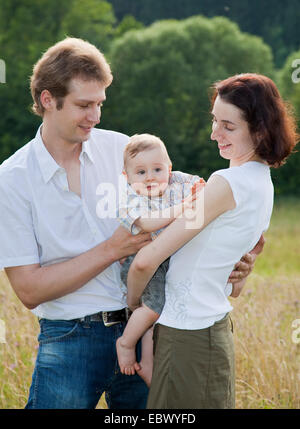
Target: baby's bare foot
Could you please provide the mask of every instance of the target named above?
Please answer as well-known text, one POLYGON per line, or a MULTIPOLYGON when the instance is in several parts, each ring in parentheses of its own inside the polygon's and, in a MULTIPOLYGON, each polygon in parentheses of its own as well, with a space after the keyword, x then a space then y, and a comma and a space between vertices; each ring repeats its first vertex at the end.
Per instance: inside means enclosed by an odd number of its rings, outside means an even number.
POLYGON ((135 373, 135 369, 139 367, 136 361, 135 348, 133 347, 128 347, 128 345, 123 341, 125 340, 121 337, 117 339, 116 346, 117 351, 118 361, 121 373, 128 375, 134 375, 135 373))

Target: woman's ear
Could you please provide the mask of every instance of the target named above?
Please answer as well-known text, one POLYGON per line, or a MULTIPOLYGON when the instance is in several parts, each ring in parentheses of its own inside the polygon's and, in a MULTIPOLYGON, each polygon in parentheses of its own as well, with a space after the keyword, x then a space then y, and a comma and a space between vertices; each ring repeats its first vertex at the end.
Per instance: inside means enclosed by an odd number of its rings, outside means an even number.
POLYGON ((262 126, 261 125, 260 129, 259 129, 252 135, 253 139, 257 146, 258 145, 261 143, 265 136, 263 130, 262 126))

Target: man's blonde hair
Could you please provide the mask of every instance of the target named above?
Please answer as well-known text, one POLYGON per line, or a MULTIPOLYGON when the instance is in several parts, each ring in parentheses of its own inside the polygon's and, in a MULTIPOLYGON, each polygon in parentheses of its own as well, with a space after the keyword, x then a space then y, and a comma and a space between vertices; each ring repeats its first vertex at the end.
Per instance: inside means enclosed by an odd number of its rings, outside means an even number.
POLYGON ((158 137, 150 134, 145 133, 143 134, 136 134, 131 137, 129 142, 126 146, 124 150, 124 170, 126 171, 128 164, 128 160, 134 158, 138 153, 160 147, 165 154, 168 161, 171 166, 172 164, 168 154, 166 147, 162 140, 158 137))
POLYGON ((76 38, 66 38, 48 49, 34 66, 30 84, 32 97, 34 102, 32 109, 36 115, 43 116, 45 110, 41 102, 40 97, 43 90, 48 90, 57 101, 57 110, 63 108, 63 99, 69 92, 69 87, 70 81, 74 78, 79 78, 87 81, 92 80, 100 81, 107 88, 111 83, 113 78, 110 67, 102 53, 93 45, 86 41, 76 38))

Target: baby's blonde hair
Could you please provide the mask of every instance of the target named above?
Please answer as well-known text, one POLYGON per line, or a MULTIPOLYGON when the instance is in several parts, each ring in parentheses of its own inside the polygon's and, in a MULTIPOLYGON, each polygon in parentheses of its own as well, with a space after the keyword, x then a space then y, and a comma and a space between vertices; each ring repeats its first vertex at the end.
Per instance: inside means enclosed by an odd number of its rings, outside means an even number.
POLYGON ((136 134, 131 137, 129 142, 126 146, 124 150, 124 169, 125 172, 128 165, 128 160, 134 158, 138 153, 149 150, 159 147, 162 149, 165 154, 170 165, 172 164, 167 151, 165 145, 159 137, 149 134, 146 133, 142 134, 136 134))

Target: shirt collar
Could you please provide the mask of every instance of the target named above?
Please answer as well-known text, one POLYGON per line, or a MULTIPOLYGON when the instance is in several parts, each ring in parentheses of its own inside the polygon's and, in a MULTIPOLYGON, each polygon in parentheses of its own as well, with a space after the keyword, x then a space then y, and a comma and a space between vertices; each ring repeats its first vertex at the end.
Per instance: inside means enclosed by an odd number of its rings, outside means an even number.
POLYGON ((50 154, 46 148, 43 142, 41 135, 41 131, 42 123, 37 132, 36 136, 34 140, 34 146, 35 152, 41 171, 41 173, 46 184, 53 177, 56 172, 61 168, 50 154))
POLYGON ((88 140, 83 142, 82 145, 82 150, 81 154, 86 153, 86 154, 91 162, 94 164, 95 163, 91 148, 91 143, 90 139, 88 140))
MULTIPOLYGON (((38 162, 40 166, 41 172, 45 183, 49 182, 58 170, 63 169, 57 163, 51 155, 46 148, 41 137, 41 133, 42 123, 39 128, 35 137, 34 147, 38 162)), ((94 160, 92 153, 90 145, 90 140, 88 140, 83 142, 82 147, 82 151, 79 157, 82 157, 84 152, 93 164, 94 160)))

